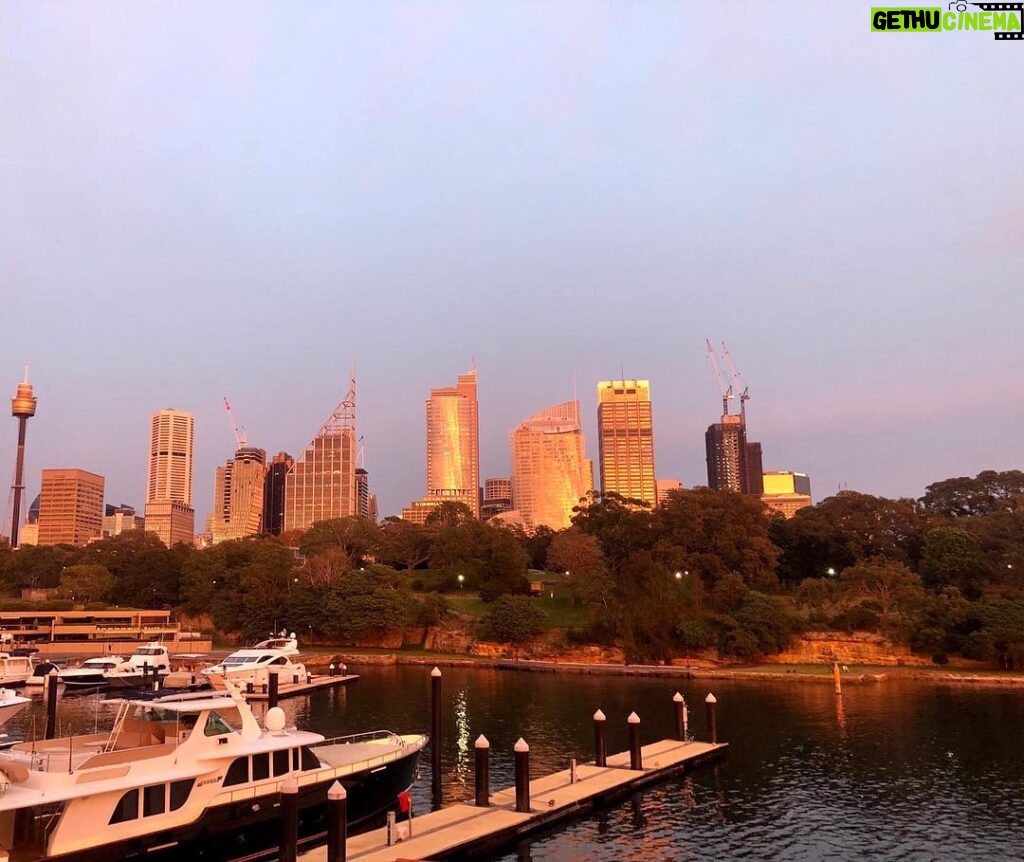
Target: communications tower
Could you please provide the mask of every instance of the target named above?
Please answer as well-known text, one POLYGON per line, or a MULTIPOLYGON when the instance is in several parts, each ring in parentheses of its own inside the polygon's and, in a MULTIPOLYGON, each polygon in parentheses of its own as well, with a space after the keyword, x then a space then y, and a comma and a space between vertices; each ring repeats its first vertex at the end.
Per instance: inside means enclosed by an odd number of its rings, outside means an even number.
POLYGON ((13 490, 13 505, 11 535, 11 547, 16 548, 18 544, 21 498, 24 488, 23 480, 26 431, 28 419, 35 415, 37 400, 33 393, 33 388, 28 379, 28 369, 26 365, 24 381, 18 384, 16 393, 11 402, 12 416, 18 419, 19 425, 16 464, 13 490))

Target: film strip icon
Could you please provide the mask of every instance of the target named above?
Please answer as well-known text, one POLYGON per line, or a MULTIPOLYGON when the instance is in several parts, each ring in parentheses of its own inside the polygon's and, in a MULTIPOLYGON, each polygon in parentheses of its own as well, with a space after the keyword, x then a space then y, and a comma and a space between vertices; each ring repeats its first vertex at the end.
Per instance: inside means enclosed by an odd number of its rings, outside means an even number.
MULTIPOLYGON (((1024 2, 1003 3, 999 2, 994 3, 984 2, 971 2, 970 5, 978 7, 987 12, 1007 12, 1014 11, 1018 13, 1018 17, 1022 22, 1022 29, 1024 26, 1024 2)), ((994 38, 998 41, 1007 40, 1024 41, 1024 29, 1020 31, 1010 32, 994 32, 994 38)))

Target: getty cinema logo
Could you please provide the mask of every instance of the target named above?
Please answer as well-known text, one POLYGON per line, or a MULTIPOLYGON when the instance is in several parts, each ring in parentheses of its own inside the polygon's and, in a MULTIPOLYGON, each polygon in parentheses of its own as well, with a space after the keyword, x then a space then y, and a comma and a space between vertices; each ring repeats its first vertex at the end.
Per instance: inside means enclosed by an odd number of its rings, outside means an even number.
POLYGON ((939 7, 871 7, 871 28, 873 32, 914 32, 969 31, 993 32, 995 40, 1024 40, 1021 23, 1024 18, 1024 2, 1006 3, 977 3, 958 0, 949 3, 945 10, 939 7))

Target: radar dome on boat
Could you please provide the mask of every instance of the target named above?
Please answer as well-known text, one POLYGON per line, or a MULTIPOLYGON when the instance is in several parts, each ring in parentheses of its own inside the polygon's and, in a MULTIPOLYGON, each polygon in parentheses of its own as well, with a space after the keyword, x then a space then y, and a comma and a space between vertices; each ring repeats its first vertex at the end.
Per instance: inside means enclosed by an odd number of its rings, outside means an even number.
POLYGON ((267 711, 265 718, 265 726, 268 731, 275 732, 282 731, 286 725, 286 716, 284 710, 279 707, 273 707, 267 711))

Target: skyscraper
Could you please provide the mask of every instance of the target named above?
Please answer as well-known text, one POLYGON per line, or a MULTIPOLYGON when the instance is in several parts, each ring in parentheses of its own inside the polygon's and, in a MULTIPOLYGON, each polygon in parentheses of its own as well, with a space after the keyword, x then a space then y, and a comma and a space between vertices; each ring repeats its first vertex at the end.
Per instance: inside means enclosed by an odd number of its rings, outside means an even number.
POLYGON ((264 532, 273 535, 278 535, 283 531, 285 506, 286 477, 294 462, 292 456, 286 452, 282 451, 275 455, 268 466, 265 478, 263 528, 264 532))
POLYGON ((578 401, 571 401, 545 409, 524 421, 510 433, 513 508, 519 512, 527 530, 531 531, 542 525, 558 530, 568 527, 573 514, 572 510, 588 492, 591 470, 586 458, 584 436, 581 430, 578 401))
POLYGON ((75 545, 85 545, 89 540, 100 536, 104 509, 104 477, 84 470, 76 469, 43 469, 42 474, 38 528, 38 545, 70 544, 75 545))
POLYGON ((746 459, 747 481, 746 493, 757 496, 761 495, 764 491, 763 480, 763 463, 761 443, 748 441, 746 445, 746 459))
POLYGON ((653 438, 653 420, 649 381, 632 379, 599 382, 597 391, 599 451, 602 493, 614 492, 626 497, 641 500, 654 507, 657 502, 653 438))
POLYGON ((261 531, 264 507, 265 473, 266 454, 264 450, 252 447, 242 447, 237 450, 234 457, 216 470, 213 509, 210 527, 213 544, 256 534, 261 531))
POLYGON ((285 483, 284 530, 306 530, 316 522, 357 515, 358 505, 355 465, 357 456, 355 425, 355 382, 353 378, 349 391, 325 422, 323 426, 288 472, 285 483))
POLYGON ((432 389, 426 404, 427 449, 426 456, 427 490, 423 503, 431 507, 446 502, 460 502, 469 507, 475 518, 480 516, 479 427, 476 370, 458 375, 457 386, 432 389))
POLYGON ((715 490, 731 490, 742 493, 748 493, 748 478, 746 428, 741 416, 725 414, 721 416, 721 421, 708 427, 705 435, 708 482, 709 487, 715 490))
POLYGON ((360 467, 355 469, 355 474, 357 490, 357 514, 361 517, 366 518, 370 518, 370 503, 369 478, 368 473, 365 469, 360 467))
POLYGON ((152 415, 147 484, 147 501, 160 500, 170 500, 190 506, 192 502, 192 481, 194 434, 194 416, 190 413, 167 408, 152 415))
POLYGON ((169 547, 180 542, 191 543, 194 539, 194 511, 192 507, 192 488, 194 429, 194 416, 190 413, 169 408, 152 414, 145 514, 145 529, 156 534, 169 547))

